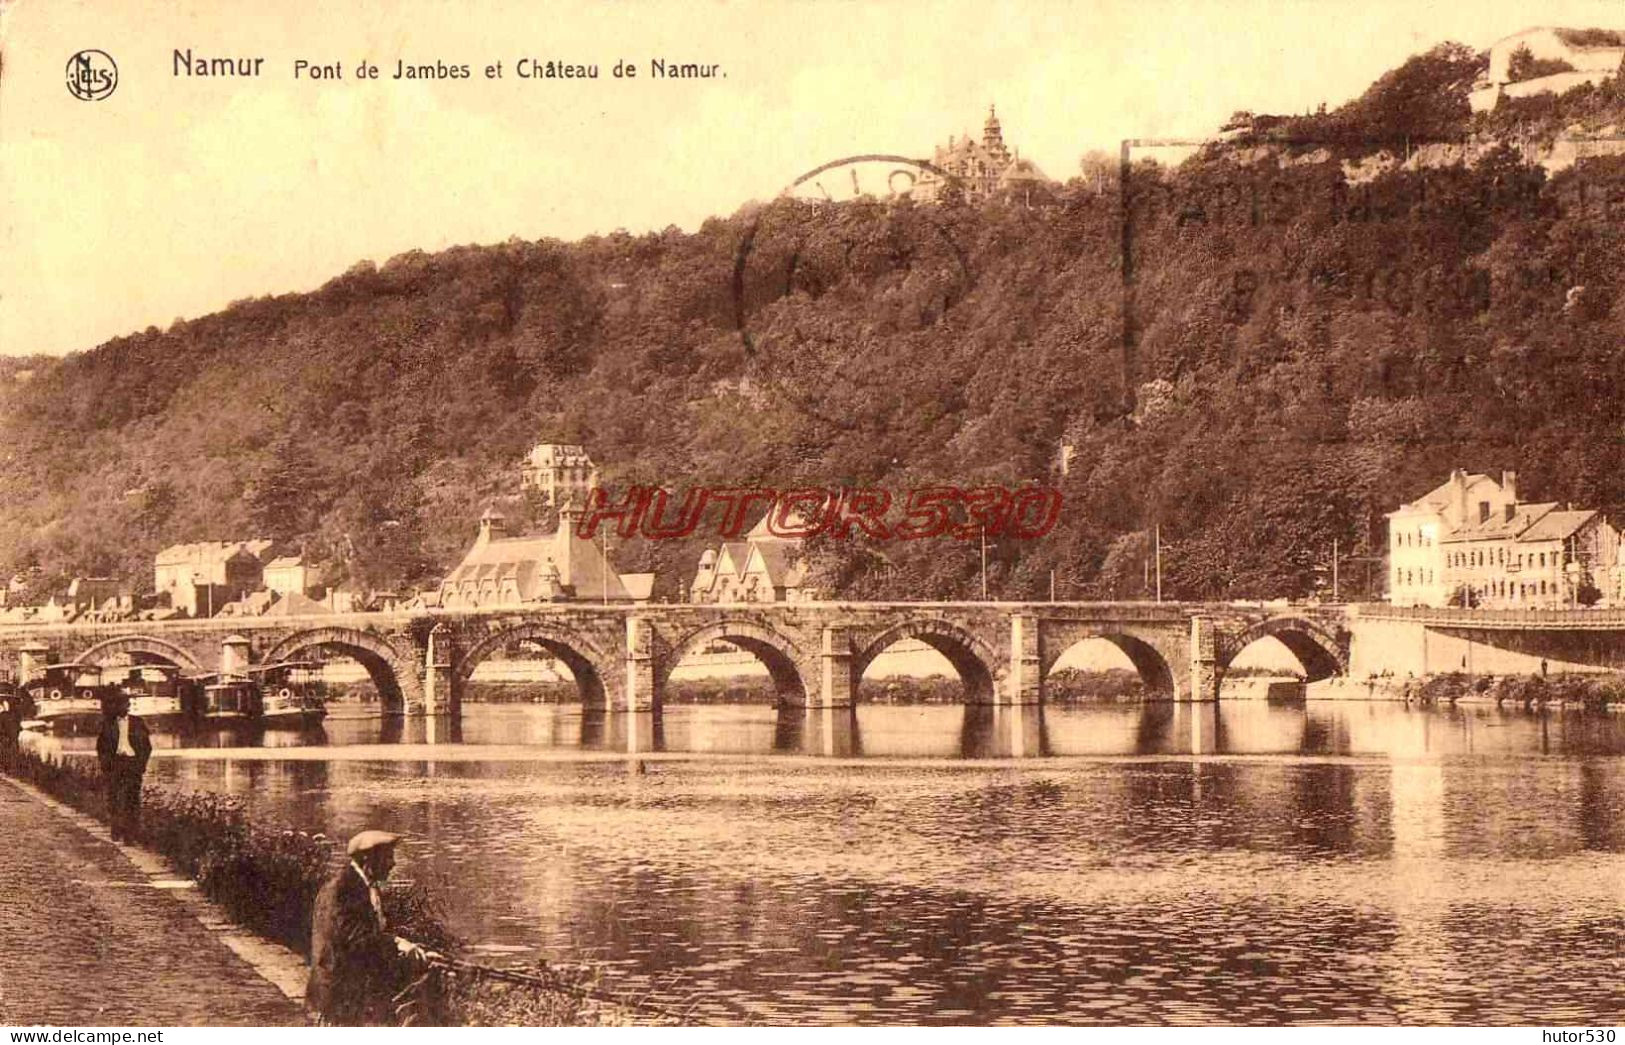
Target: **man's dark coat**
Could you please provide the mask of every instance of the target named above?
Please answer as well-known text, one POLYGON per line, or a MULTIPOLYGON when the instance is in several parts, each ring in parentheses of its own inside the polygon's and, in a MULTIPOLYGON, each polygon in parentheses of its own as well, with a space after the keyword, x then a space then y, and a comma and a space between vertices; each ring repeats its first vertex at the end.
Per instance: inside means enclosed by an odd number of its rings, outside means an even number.
POLYGON ((98 760, 106 778, 110 825, 115 839, 134 839, 139 829, 139 810, 142 779, 151 756, 152 746, 148 729, 143 720, 133 715, 128 716, 128 740, 135 757, 118 754, 118 720, 110 715, 104 715, 97 741, 98 760))
MULTIPOLYGON (((129 762, 137 778, 143 776, 151 756, 152 748, 149 731, 143 719, 130 714, 128 727, 129 743, 136 756, 132 760, 127 756, 123 756, 123 761, 129 762)), ((112 774, 121 759, 117 756, 118 738, 117 721, 115 717, 104 715, 97 741, 97 752, 100 765, 105 774, 112 774)))
POLYGON ((335 1025, 387 1025, 391 1023, 391 1000, 399 985, 400 959, 394 937, 386 931, 370 900, 368 887, 354 866, 347 864, 324 884, 316 899, 312 923, 311 966, 305 1001, 307 1008, 335 1025))

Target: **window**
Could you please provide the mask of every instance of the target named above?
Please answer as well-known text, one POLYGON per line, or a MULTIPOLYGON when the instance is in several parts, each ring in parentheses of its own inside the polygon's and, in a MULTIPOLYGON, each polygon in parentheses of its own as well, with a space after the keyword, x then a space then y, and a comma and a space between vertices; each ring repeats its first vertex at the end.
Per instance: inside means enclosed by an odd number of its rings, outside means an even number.
MULTIPOLYGON (((1539 566, 1544 568, 1546 564, 1546 554, 1543 552, 1539 554, 1539 566)), ((1544 590, 1544 583, 1543 588, 1544 590)))

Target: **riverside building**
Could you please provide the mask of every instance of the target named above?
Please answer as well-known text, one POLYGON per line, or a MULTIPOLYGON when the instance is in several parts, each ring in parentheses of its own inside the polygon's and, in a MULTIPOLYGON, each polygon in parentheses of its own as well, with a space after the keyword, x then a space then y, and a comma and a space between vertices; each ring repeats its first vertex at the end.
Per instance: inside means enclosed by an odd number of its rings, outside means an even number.
POLYGON ((1487 475, 1454 470, 1444 484, 1389 514, 1389 598, 1397 606, 1469 605, 1490 608, 1554 608, 1591 605, 1616 597, 1620 536, 1597 509, 1564 509, 1554 502, 1519 502, 1516 472, 1503 472, 1499 482, 1487 475))

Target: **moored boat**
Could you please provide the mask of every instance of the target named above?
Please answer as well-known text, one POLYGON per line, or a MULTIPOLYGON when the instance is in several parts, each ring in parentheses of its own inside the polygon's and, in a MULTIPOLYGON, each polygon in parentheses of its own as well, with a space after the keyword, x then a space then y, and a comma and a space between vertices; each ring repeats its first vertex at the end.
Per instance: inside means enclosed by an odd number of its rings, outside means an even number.
POLYGON ((261 712, 261 702, 259 688, 251 678, 241 675, 213 673, 185 678, 180 684, 180 706, 190 720, 217 722, 244 721, 257 721, 261 712))
POLYGON ((33 704, 34 712, 32 719, 53 730, 68 730, 95 726, 100 722, 103 700, 117 692, 117 687, 106 682, 98 665, 69 662, 46 666, 38 677, 29 680, 23 687, 33 704))
POLYGON ((325 696, 320 676, 322 664, 311 661, 285 661, 251 667, 249 671, 259 686, 262 704, 262 719, 267 726, 297 726, 317 723, 325 716, 325 696))
POLYGON ((150 726, 159 726, 183 717, 179 669, 169 665, 141 664, 124 668, 125 675, 116 685, 130 701, 130 712, 145 719, 150 726))

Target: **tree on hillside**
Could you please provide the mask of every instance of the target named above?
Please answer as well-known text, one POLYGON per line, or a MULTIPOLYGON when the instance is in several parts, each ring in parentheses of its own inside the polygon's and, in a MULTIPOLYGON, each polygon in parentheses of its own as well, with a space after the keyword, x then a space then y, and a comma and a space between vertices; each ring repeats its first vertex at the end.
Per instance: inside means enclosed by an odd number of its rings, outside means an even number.
POLYGON ((1458 43, 1448 41, 1414 57, 1379 78, 1361 97, 1339 108, 1332 117, 1347 141, 1394 142, 1460 138, 1472 113, 1467 98, 1472 86, 1486 66, 1486 56, 1458 43))
POLYGON ((1565 72, 1574 72, 1574 67, 1569 63, 1561 59, 1537 59, 1527 45, 1523 44, 1518 47, 1509 58, 1507 75, 1509 83, 1516 83, 1565 72))
POLYGON ((285 432, 274 441, 249 480, 244 494, 256 533, 280 540, 285 540, 312 531, 325 504, 320 472, 311 461, 308 451, 296 444, 291 435, 285 432))
POLYGON ((1096 195, 1104 195, 1116 193, 1121 175, 1121 159, 1100 150, 1090 150, 1083 155, 1079 164, 1079 173, 1085 185, 1096 195))

